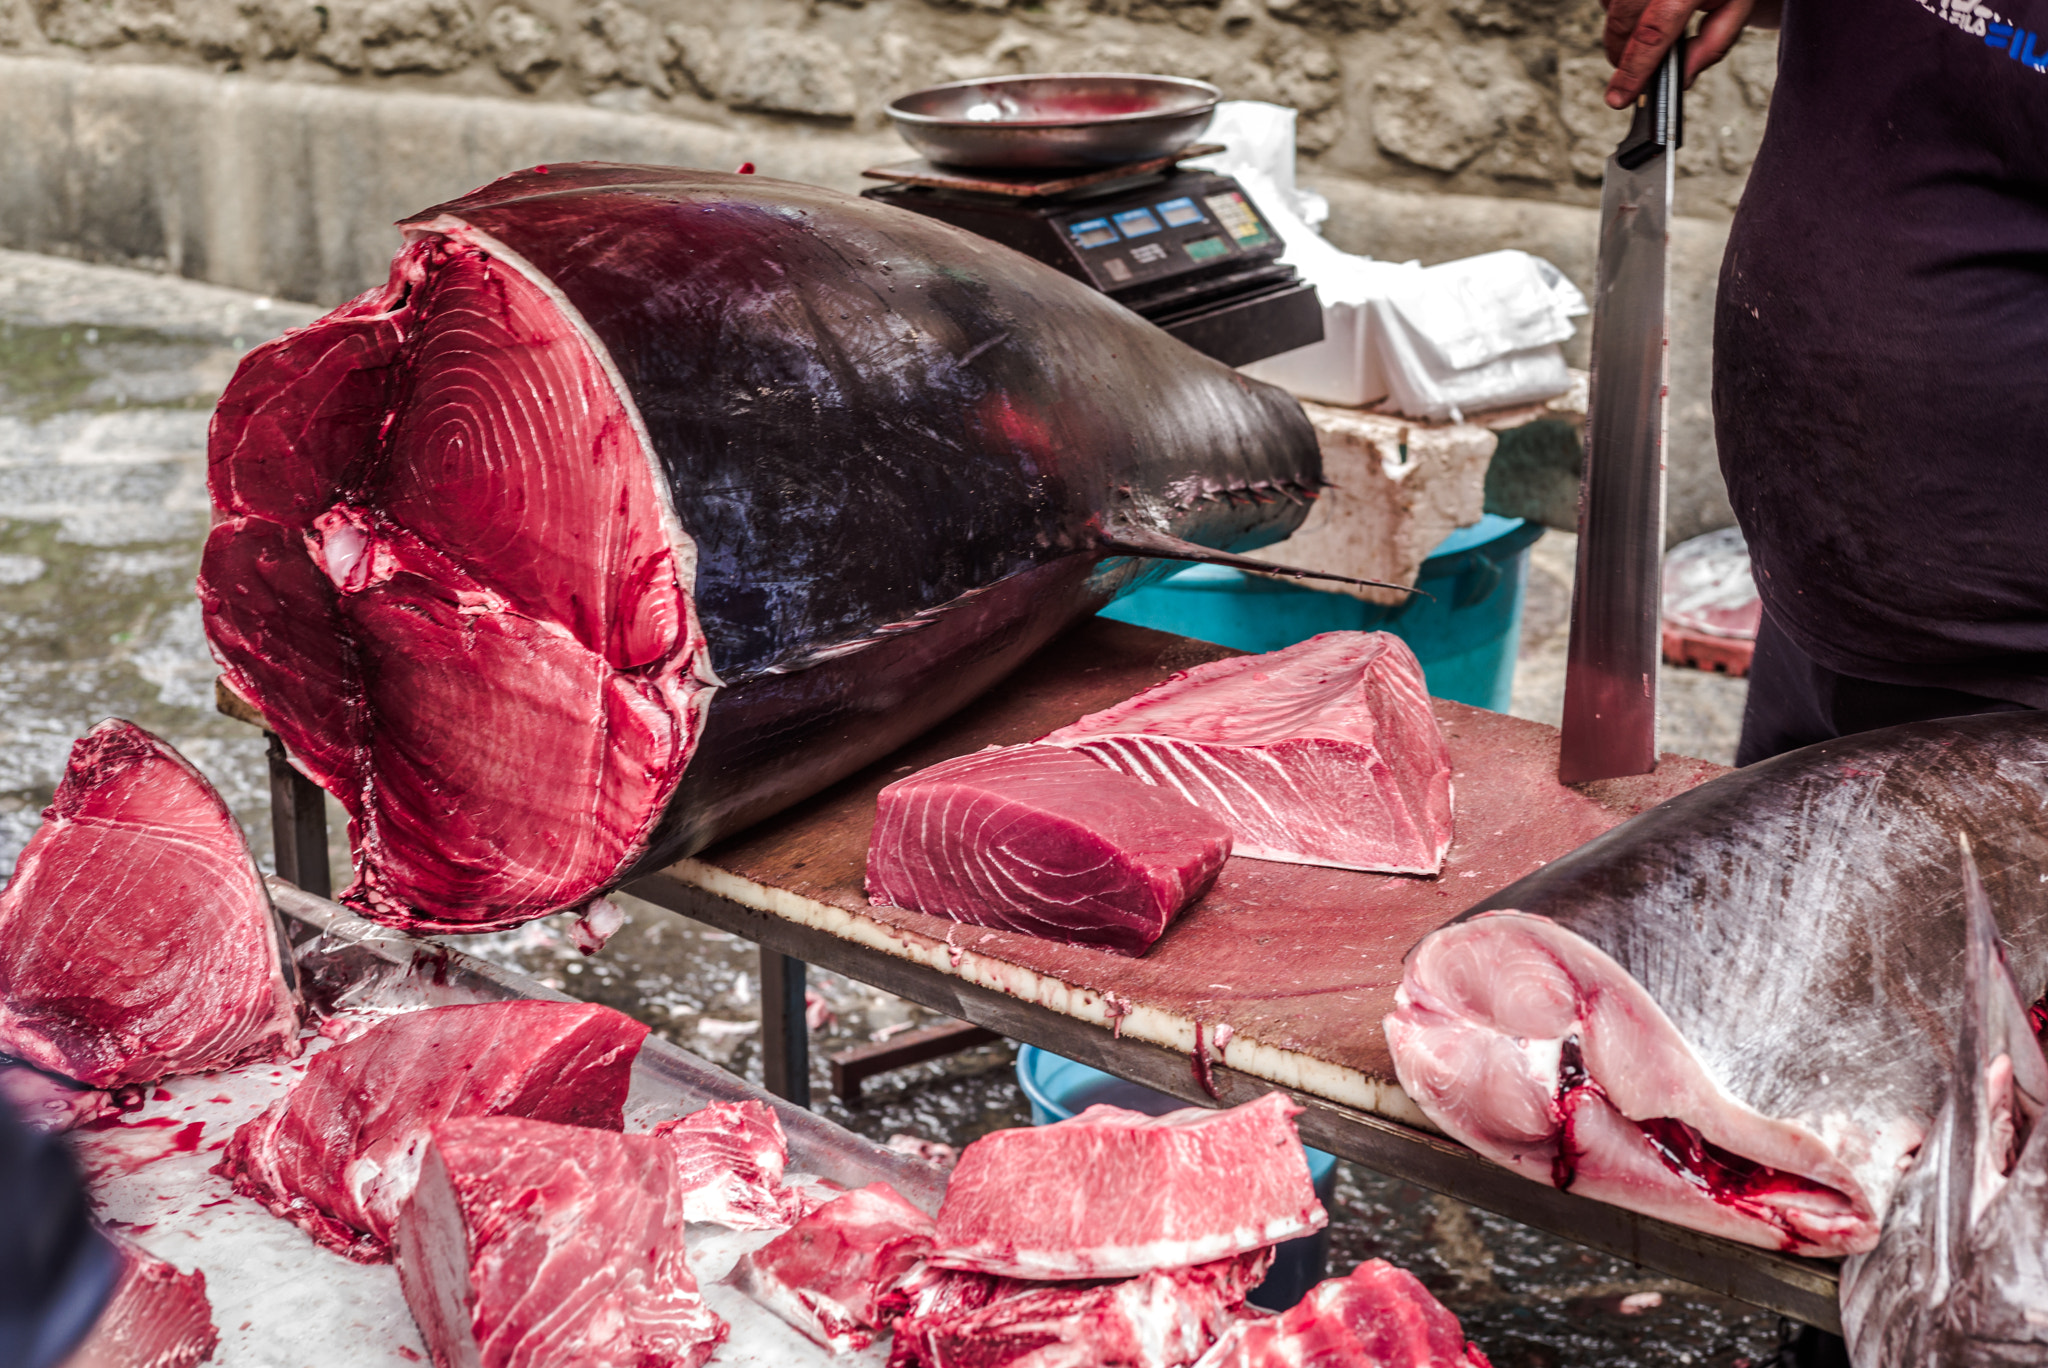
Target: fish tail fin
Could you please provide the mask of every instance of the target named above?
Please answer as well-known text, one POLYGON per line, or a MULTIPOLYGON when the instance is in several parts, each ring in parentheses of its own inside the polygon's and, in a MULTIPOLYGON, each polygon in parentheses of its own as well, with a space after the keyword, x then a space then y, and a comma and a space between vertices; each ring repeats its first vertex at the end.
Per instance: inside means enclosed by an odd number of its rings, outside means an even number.
POLYGON ((1433 596, 1412 586, 1266 562, 1205 547, 1135 523, 1120 522, 1115 527, 1098 528, 1098 544, 1106 552, 1159 559, 1178 560, 1229 567, 1256 573, 1302 579, 1315 579, 1358 586, 1388 589, 1429 598, 1433 596))

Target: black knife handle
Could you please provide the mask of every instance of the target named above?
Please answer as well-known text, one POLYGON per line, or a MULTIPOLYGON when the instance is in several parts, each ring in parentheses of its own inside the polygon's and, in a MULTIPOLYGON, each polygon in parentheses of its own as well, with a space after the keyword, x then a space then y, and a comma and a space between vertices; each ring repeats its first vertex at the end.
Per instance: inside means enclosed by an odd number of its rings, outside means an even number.
POLYGON ((1657 157, 1683 146, 1682 90, 1687 39, 1682 35, 1661 62, 1648 87, 1637 99, 1631 129, 1616 150, 1616 160, 1623 169, 1633 171, 1657 157))

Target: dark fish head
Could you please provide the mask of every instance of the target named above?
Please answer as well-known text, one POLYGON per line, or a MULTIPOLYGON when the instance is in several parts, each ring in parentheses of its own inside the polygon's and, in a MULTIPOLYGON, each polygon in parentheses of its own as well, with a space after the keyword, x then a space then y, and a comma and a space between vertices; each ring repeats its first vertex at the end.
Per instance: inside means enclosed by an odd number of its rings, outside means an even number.
POLYGON ((1985 889, 1964 840, 1966 940, 1965 1003, 1951 1088, 1887 1214, 1878 1246, 1844 1264, 1841 1317, 1853 1360, 1861 1368, 1945 1368, 2048 1363, 2048 1123, 2048 1065, 2006 965, 1985 889))

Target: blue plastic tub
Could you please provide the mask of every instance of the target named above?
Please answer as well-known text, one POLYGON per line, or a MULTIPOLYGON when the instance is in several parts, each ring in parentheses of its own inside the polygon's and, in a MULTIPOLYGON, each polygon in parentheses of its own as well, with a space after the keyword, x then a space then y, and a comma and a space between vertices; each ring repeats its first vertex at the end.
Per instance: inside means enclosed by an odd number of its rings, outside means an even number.
MULTIPOLYGON (((1063 1120, 1100 1101, 1154 1115, 1188 1106, 1184 1101, 1025 1044, 1017 1051, 1016 1072, 1037 1126, 1063 1120)), ((1249 1296, 1254 1305, 1277 1311, 1289 1308, 1325 1277, 1329 1232, 1326 1228, 1314 1235, 1279 1244, 1269 1276, 1249 1296)), ((1333 1198, 1336 1159, 1331 1154, 1303 1146, 1318 1199, 1328 1208, 1333 1198)))
POLYGON ((1322 632, 1338 630, 1385 630, 1401 637, 1419 657, 1432 695, 1502 712, 1510 705, 1527 574, 1529 548, 1544 530, 1540 524, 1488 514, 1476 525, 1453 532, 1422 564, 1417 584, 1432 597, 1412 596, 1402 605, 1384 606, 1294 582, 1213 566, 1193 566, 1124 596, 1102 611, 1102 616, 1254 652, 1276 650, 1322 632))

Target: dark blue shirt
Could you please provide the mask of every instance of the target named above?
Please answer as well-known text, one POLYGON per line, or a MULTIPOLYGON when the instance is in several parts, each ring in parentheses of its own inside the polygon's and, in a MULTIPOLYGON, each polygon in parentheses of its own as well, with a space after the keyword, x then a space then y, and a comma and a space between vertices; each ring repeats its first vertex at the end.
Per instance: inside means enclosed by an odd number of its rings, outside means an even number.
POLYGON ((1714 397, 1719 454, 1768 612, 1798 646, 1837 672, 1889 683, 1934 685, 2048 707, 2048 0, 1999 0, 2000 10, 1966 0, 1785 0, 1778 75, 1767 127, 1724 257, 1717 311, 1714 397))

